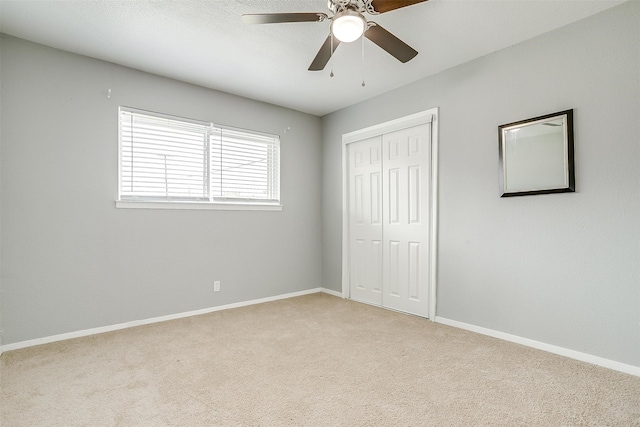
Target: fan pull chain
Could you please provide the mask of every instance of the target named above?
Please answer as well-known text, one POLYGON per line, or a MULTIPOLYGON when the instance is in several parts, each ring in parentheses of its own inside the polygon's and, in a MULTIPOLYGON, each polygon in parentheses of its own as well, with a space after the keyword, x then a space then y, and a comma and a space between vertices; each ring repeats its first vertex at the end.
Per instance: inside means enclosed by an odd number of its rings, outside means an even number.
MULTIPOLYGON (((334 49, 333 48, 333 34, 331 31, 330 35, 331 39, 330 40, 330 60, 331 60, 333 53, 334 49)), ((334 77, 333 69, 331 65, 331 68, 330 77, 334 77)))
POLYGON ((362 42, 362 83, 362 87, 365 87, 365 79, 364 75, 365 73, 364 54, 364 36, 361 36, 362 42))

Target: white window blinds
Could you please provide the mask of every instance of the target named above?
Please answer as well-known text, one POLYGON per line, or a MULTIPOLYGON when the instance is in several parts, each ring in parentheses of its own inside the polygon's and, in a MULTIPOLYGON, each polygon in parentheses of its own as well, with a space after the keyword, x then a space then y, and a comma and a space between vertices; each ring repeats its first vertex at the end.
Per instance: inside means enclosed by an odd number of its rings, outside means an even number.
POLYGON ((247 202, 278 203, 280 182, 279 137, 217 126, 210 123, 201 122, 120 107, 120 150, 119 155, 120 179, 119 194, 120 200, 146 201, 203 202, 247 202))
POLYGON ((224 199, 239 199, 279 201, 279 145, 275 138, 228 129, 219 129, 211 137, 211 185, 213 197, 224 199))
POLYGON ((120 121, 120 193, 121 199, 156 200, 209 200, 209 176, 207 164, 209 159, 208 126, 191 122, 181 121, 159 116, 152 116, 121 110, 120 121))

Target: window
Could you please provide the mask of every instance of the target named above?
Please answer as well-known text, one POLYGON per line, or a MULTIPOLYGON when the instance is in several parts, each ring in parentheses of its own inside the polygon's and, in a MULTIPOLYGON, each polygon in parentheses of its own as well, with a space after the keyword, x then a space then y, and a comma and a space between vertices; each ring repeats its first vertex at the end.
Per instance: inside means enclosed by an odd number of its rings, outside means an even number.
POLYGON ((190 203, 221 205, 239 204, 252 205, 279 205, 280 169, 279 137, 255 132, 219 126, 214 124, 121 107, 119 121, 119 202, 172 203, 176 205, 190 203))

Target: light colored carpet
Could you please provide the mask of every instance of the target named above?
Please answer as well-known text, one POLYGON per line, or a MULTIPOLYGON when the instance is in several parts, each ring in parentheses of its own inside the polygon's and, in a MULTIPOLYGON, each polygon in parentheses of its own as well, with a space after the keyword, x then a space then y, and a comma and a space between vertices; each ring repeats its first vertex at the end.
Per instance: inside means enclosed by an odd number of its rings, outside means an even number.
POLYGON ((640 378, 617 372, 417 318, 321 294, 305 296, 8 352, 1 356, 1 426, 19 426, 351 426, 640 426, 640 378))

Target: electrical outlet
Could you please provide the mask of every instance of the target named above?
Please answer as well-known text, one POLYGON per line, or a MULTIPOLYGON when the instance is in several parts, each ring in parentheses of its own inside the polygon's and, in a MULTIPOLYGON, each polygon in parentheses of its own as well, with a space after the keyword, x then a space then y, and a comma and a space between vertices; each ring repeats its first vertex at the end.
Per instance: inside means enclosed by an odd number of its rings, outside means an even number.
POLYGON ((214 292, 219 292, 220 290, 220 281, 214 281, 214 292))

